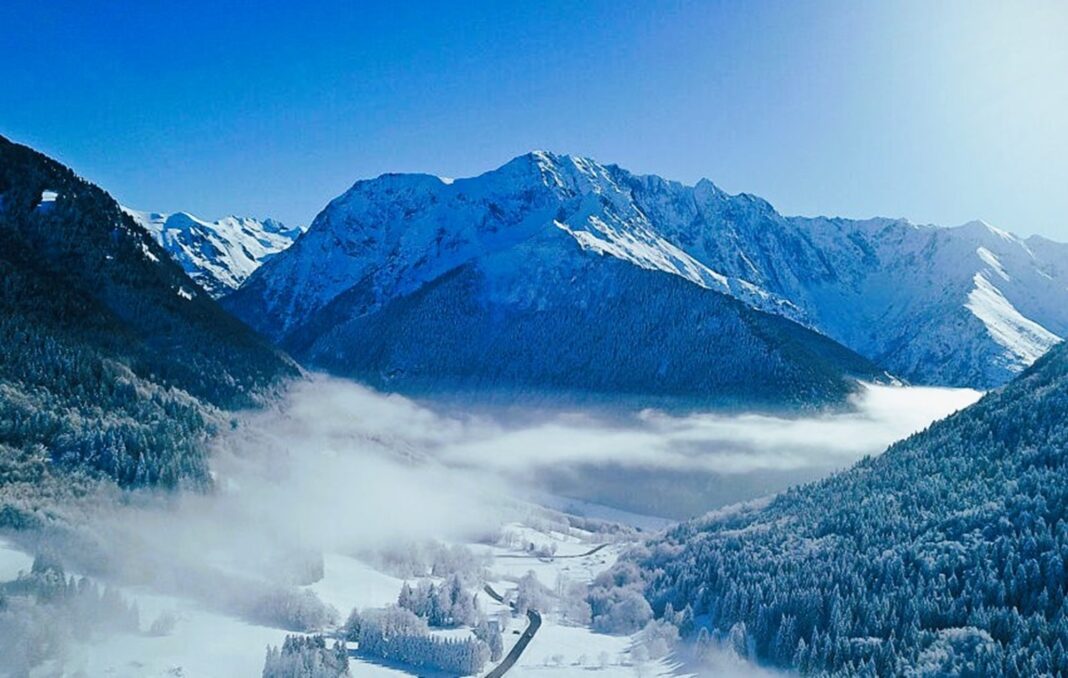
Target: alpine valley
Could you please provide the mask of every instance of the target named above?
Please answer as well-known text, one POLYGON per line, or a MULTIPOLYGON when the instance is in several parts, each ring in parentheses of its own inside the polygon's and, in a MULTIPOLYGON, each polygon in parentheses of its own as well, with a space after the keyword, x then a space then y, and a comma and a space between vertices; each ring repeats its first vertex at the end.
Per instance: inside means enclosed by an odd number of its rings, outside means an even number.
POLYGON ((1068 240, 1068 1, 750 2, 60 2, 0 1, 0 678, 1068 678, 1068 240))
POLYGON ((726 194, 708 180, 689 186, 576 157, 534 151, 473 179, 393 174, 359 182, 324 208, 306 231, 238 216, 215 221, 130 210, 62 164, 0 137, 0 675, 261 676, 268 678, 423 675, 749 676, 782 671, 838 676, 1068 676, 1068 501, 1064 486, 1068 365, 1068 246, 1036 237, 1023 239, 977 221, 949 229, 893 219, 786 218, 758 197, 726 194))

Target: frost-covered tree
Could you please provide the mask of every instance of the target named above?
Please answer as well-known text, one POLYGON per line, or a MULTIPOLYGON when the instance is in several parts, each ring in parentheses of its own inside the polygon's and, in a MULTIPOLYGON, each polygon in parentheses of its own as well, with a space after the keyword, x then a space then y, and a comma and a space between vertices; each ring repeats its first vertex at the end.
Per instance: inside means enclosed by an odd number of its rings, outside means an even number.
POLYGON ((603 573, 596 578, 589 590, 587 601, 590 607, 593 625, 596 630, 607 633, 632 633, 644 627, 653 617, 652 609, 644 597, 642 572, 634 563, 626 562, 618 565, 608 572, 603 573))
POLYGON ((552 591, 541 583, 533 571, 529 571, 517 581, 516 596, 514 603, 514 609, 519 615, 526 614, 528 609, 543 610, 551 609, 553 602, 552 591))
POLYGON ((473 635, 486 644, 489 649, 489 660, 495 662, 500 661, 503 654, 503 646, 502 631, 496 620, 491 621, 483 618, 473 629, 473 635))

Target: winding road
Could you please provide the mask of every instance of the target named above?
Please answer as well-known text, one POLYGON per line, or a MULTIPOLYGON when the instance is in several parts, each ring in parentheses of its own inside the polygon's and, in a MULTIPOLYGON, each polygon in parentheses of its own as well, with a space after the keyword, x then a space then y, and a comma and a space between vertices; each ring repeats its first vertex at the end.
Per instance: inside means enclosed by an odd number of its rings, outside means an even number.
POLYGON ((496 558, 505 559, 509 559, 532 558, 554 560, 559 559, 566 559, 581 558, 593 555, 610 545, 607 543, 599 545, 584 553, 568 555, 557 555, 547 556, 532 554, 501 554, 496 556, 496 558))
MULTIPOLYGON (((534 609, 528 609, 526 613, 529 621, 528 626, 507 655, 499 664, 486 674, 484 678, 499 678, 514 666, 536 634, 542 623, 541 613, 534 609)), ((584 553, 569 555, 554 556, 551 558, 581 558, 593 555, 610 545, 605 543, 598 545, 584 553)), ((508 605, 514 608, 514 604, 506 602, 503 596, 493 589, 490 585, 486 584, 483 589, 487 595, 497 602, 508 605)), ((517 555, 508 554, 496 556, 500 558, 541 558, 541 556, 529 555, 517 555)))
MULTIPOLYGON (((527 609, 527 615, 529 622, 528 626, 507 655, 496 667, 486 674, 485 678, 499 678, 512 668, 525 650, 542 624, 541 614, 535 609, 527 609)), ((498 602, 505 603, 504 598, 486 583, 484 590, 489 596, 498 602)), ((508 603, 512 608, 514 604, 508 603)))

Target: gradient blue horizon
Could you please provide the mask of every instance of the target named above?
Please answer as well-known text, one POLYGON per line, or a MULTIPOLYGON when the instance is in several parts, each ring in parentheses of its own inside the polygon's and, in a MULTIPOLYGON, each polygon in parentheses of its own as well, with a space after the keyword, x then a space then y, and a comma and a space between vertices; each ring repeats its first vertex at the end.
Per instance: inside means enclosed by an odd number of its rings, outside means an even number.
POLYGON ((534 148, 581 155, 690 183, 706 176, 727 191, 760 194, 785 214, 905 217, 917 222, 955 225, 978 217, 1011 231, 1068 240, 1068 40, 1068 5, 1055 3, 905 2, 366 3, 98 2, 8 2, 0 10, 0 133, 57 157, 131 207, 157 211, 185 210, 211 219, 233 212, 306 225, 325 204, 357 180, 388 172, 416 171, 456 177, 478 174, 534 148))

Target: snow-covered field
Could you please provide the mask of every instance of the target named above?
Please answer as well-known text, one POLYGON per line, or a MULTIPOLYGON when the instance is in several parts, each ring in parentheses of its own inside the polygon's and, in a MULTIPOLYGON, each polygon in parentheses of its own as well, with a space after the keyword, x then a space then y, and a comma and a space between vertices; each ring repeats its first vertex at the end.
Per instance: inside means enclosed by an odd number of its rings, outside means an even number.
POLYGON ((114 635, 102 642, 79 646, 78 651, 68 662, 69 675, 114 676, 122 678, 155 677, 211 678, 229 676, 258 676, 262 670, 267 644, 280 645, 286 633, 277 629, 253 624, 207 609, 187 599, 154 594, 148 591, 123 588, 124 595, 138 605, 141 613, 143 633, 114 635), (152 622, 164 613, 175 615, 177 620, 173 629, 165 635, 153 635, 147 631, 152 622))
MULTIPOLYGON (((140 587, 121 587, 122 594, 139 607, 142 633, 113 635, 98 643, 76 645, 65 660, 65 675, 145 677, 225 678, 260 675, 267 645, 280 645, 287 632, 250 623, 218 612, 189 599, 159 594, 140 587), (163 615, 175 618, 174 627, 162 634, 149 633, 150 626, 163 615)), ((519 577, 533 571, 541 583, 552 590, 562 577, 575 582, 587 582, 614 562, 626 544, 612 544, 587 557, 572 557, 587 552, 599 544, 571 535, 514 524, 507 526, 501 545, 470 544, 471 549, 490 556, 489 583, 506 596, 519 577), (556 557, 537 557, 526 551, 528 544, 555 548, 556 557)), ((565 676, 588 671, 605 678, 640 675, 645 676, 673 675, 673 665, 666 661, 645 661, 638 665, 631 656, 632 638, 595 633, 588 628, 566 622, 555 612, 545 610, 541 627, 510 675, 565 676)), ((394 603, 404 580, 379 571, 357 558, 340 554, 326 554, 323 578, 307 587, 340 612, 342 620, 353 607, 379 607, 394 603)), ((353 657, 352 672, 355 676, 385 677, 425 675, 424 671, 410 670, 365 658, 353 657)), ((11 579, 30 568, 33 559, 8 542, 0 540, 0 578, 11 579)), ((483 594, 478 597, 484 610, 495 618, 503 610, 512 616, 504 632, 506 654, 528 624, 526 618, 513 615, 508 607, 483 594)), ((468 631, 459 630, 442 634, 467 635, 468 631)))
POLYGON ((32 565, 33 559, 29 556, 18 549, 6 539, 0 536, 0 581, 7 581, 13 579, 22 571, 28 571, 32 565))

